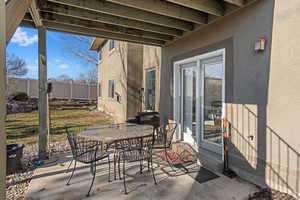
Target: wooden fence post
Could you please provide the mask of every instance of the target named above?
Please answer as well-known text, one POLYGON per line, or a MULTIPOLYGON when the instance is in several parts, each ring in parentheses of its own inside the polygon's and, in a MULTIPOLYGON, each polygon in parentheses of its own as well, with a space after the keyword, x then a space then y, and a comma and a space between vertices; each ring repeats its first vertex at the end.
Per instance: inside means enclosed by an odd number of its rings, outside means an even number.
POLYGON ((71 79, 70 84, 70 95, 69 100, 71 101, 73 98, 73 82, 71 79))

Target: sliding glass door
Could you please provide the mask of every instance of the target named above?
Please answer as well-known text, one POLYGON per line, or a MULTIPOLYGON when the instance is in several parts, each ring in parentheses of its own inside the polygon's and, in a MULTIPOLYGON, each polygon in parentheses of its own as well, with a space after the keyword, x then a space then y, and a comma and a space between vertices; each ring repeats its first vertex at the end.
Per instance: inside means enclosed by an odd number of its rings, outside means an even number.
POLYGON ((197 65, 194 61, 193 63, 185 64, 182 65, 181 77, 182 83, 182 97, 181 101, 182 117, 182 130, 186 141, 194 145, 197 143, 196 126, 197 114, 197 96, 198 86, 197 82, 198 76, 197 65))
POLYGON ((224 97, 223 90, 223 77, 224 77, 222 56, 213 58, 210 59, 202 60, 201 64, 202 76, 202 107, 201 111, 202 116, 202 120, 201 128, 202 126, 201 142, 202 146, 215 152, 220 153, 222 152, 222 131, 221 120, 224 113, 223 108, 223 101, 224 97))
POLYGON ((214 54, 211 56, 200 56, 189 60, 183 61, 176 65, 177 68, 175 73, 180 81, 176 82, 179 91, 180 101, 174 105, 180 107, 180 116, 176 118, 180 121, 181 133, 183 140, 191 144, 191 145, 201 147, 218 153, 222 153, 222 146, 223 142, 222 137, 222 131, 221 120, 224 115, 224 97, 225 93, 224 80, 224 60, 222 52, 218 54, 214 54))

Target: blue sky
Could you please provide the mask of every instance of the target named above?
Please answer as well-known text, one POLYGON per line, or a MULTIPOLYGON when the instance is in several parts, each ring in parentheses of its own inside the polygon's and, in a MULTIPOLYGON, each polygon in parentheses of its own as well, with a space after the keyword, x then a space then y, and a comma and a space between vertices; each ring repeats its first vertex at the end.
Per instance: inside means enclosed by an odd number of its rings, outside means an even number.
MULTIPOLYGON (((67 43, 74 44, 84 48, 89 48, 86 44, 81 43, 75 39, 69 34, 51 31, 47 31, 47 54, 48 74, 48 78, 52 78, 57 77, 61 75, 66 75, 76 79, 81 74, 87 74, 88 71, 95 68, 92 64, 86 63, 81 59, 73 55, 67 51, 67 43)), ((25 77, 37 79, 38 77, 38 41, 37 30, 23 27, 18 27, 16 32, 10 41, 7 47, 7 53, 11 54, 15 54, 16 56, 25 60, 28 69, 28 73, 25 77)))

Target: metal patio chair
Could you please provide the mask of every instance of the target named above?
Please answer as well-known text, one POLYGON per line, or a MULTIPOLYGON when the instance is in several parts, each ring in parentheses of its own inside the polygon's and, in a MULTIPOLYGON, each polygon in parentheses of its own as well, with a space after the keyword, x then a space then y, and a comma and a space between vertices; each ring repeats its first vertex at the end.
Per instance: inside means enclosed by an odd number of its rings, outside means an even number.
MULTIPOLYGON (((114 180, 116 180, 117 179, 116 172, 117 171, 116 168, 118 165, 118 170, 119 178, 121 181, 120 167, 120 163, 119 154, 123 147, 122 146, 120 142, 122 140, 118 140, 109 144, 108 150, 112 155, 113 153, 113 158, 114 176, 114 180)), ((133 127, 131 126, 135 126, 138 124, 134 124, 125 122, 126 123, 113 123, 108 126, 108 128, 118 128, 122 126, 133 127)), ((103 127, 106 128, 107 128, 107 126, 103 127)))
POLYGON ((78 132, 79 133, 84 130, 83 128, 73 127, 66 127, 66 131, 68 140, 70 145, 73 157, 74 163, 74 165, 71 176, 70 176, 66 185, 69 185, 72 178, 76 169, 76 165, 78 161, 79 162, 86 164, 90 164, 90 169, 92 176, 93 176, 92 181, 87 194, 86 196, 89 196, 93 185, 96 173, 97 162, 106 158, 108 159, 109 168, 108 181, 110 181, 110 161, 109 154, 107 151, 107 145, 101 142, 97 141, 90 140, 83 137, 78 136, 78 132))
POLYGON ((167 150, 171 148, 172 141, 177 127, 177 123, 173 122, 169 122, 164 126, 159 127, 154 133, 155 143, 154 141, 153 149, 159 149, 164 150, 165 158, 169 165, 173 168, 172 164, 170 163, 170 159, 168 155, 167 150))
POLYGON ((113 143, 113 145, 118 147, 118 161, 119 177, 120 175, 120 164, 122 161, 123 165, 123 175, 124 193, 127 194, 126 177, 126 163, 133 162, 140 162, 140 173, 142 173, 142 162, 146 160, 151 166, 152 174, 155 186, 157 184, 154 172, 152 158, 152 147, 154 142, 154 138, 153 135, 149 135, 151 136, 145 136, 133 138, 124 139, 118 140, 113 143))

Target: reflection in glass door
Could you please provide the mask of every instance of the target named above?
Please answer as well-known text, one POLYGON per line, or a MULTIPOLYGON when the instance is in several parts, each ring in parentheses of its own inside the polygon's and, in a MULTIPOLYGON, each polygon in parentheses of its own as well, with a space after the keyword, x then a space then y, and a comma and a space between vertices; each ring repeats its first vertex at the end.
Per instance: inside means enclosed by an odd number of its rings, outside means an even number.
POLYGON ((216 152, 221 153, 222 149, 222 131, 221 120, 223 112, 223 79, 224 75, 222 57, 217 57, 201 61, 201 68, 203 72, 202 82, 203 94, 202 103, 203 101, 202 108, 202 138, 201 136, 203 146, 216 152))
POLYGON ((195 61, 194 63, 184 64, 180 67, 182 67, 181 73, 182 77, 181 76, 182 84, 181 86, 182 90, 181 108, 182 118, 182 131, 184 135, 184 140, 190 143, 191 144, 196 144, 197 142, 196 130, 197 112, 197 107, 196 109, 197 103, 197 76, 197 70, 196 66, 197 64, 195 61))

